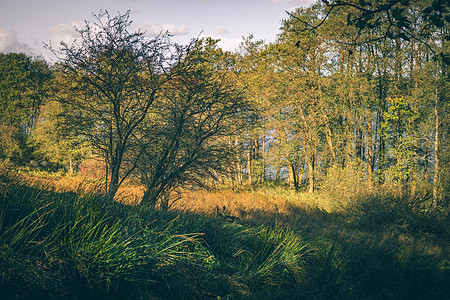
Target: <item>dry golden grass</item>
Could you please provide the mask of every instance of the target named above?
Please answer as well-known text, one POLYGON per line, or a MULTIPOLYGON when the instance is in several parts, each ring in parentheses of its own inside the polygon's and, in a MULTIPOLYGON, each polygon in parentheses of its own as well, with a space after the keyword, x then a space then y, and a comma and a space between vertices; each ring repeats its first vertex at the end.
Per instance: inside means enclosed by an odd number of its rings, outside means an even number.
POLYGON ((182 199, 174 203, 172 207, 177 210, 187 211, 205 214, 216 215, 217 209, 221 210, 225 206, 225 214, 238 217, 242 220, 251 222, 268 224, 273 223, 278 223, 297 228, 314 225, 321 226, 328 225, 334 223, 327 212, 333 208, 328 201, 320 199, 320 196, 306 193, 297 192, 280 188, 261 188, 256 190, 249 190, 237 192, 230 189, 226 189, 215 191, 206 191, 202 190, 185 192, 182 199))
MULTIPOLYGON (((104 180, 87 176, 72 176, 48 177, 34 176, 27 174, 20 174, 21 177, 28 182, 34 185, 38 185, 44 187, 52 187, 59 191, 71 191, 81 193, 91 192, 104 189, 104 180)), ((116 201, 131 204, 137 204, 142 197, 143 193, 143 189, 141 186, 127 182, 124 183, 119 189, 116 196, 116 201)))
POLYGON ((32 184, 37 186, 54 188, 59 191, 67 191, 82 192, 80 193, 92 191, 97 189, 101 186, 102 182, 100 180, 88 177, 80 176, 69 176, 51 177, 33 176, 29 174, 20 174, 21 178, 32 184))
MULTIPOLYGON (((211 191, 202 190, 184 191, 181 195, 181 199, 173 203, 171 208, 175 210, 206 214, 216 216, 218 207, 221 211, 225 206, 225 214, 238 217, 242 220, 261 224, 279 223, 295 228, 327 227, 332 226, 336 223, 330 213, 337 209, 335 201, 325 193, 320 193, 309 194, 305 192, 298 192, 281 187, 258 187, 250 188, 245 186, 236 192, 230 188, 224 188, 211 191)), ((28 182, 38 183, 42 186, 53 187, 59 191, 73 191, 79 193, 83 193, 104 189, 104 180, 85 176, 40 177, 27 175, 23 175, 28 182)), ((119 189, 115 197, 116 201, 127 204, 138 204, 145 190, 142 186, 131 181, 126 181, 119 189)))
MULTIPOLYGON (((189 191, 184 191, 180 200, 173 203, 171 209, 204 214, 216 215, 218 207, 221 211, 225 206, 225 214, 238 217, 242 220, 259 223, 280 223, 294 227, 314 224, 318 226, 328 226, 329 218, 327 213, 335 209, 332 200, 322 194, 310 194, 286 189, 282 187, 260 187, 253 189, 244 187, 239 192, 228 188, 210 191, 203 190, 189 191)), ((82 193, 104 188, 103 180, 81 176, 65 176, 50 178, 23 175, 27 181, 54 188, 60 191, 72 191, 82 193)), ((116 196, 116 201, 128 204, 138 204, 144 192, 143 187, 135 183, 128 181, 120 187, 116 196)))

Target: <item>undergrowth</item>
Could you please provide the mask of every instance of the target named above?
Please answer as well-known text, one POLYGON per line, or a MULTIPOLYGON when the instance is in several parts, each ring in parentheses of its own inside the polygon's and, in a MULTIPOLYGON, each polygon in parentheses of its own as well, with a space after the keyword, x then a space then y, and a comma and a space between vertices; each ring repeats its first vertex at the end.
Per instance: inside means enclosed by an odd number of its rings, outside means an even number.
POLYGON ((29 181, 19 175, 2 171, 0 175, 0 299, 289 299, 443 299, 450 293, 448 227, 445 217, 429 213, 422 204, 426 199, 410 201, 401 196, 381 195, 356 199, 343 211, 328 212, 315 204, 318 198, 305 197, 304 203, 292 192, 281 194, 282 202, 271 201, 276 193, 270 189, 241 193, 241 196, 257 198, 252 205, 227 202, 230 213, 241 215, 241 220, 230 222, 211 213, 215 205, 222 205, 221 199, 229 198, 234 194, 213 193, 216 202, 207 205, 207 195, 199 193, 198 201, 212 210, 182 209, 164 211, 107 201, 99 190, 82 188, 73 191, 56 187, 43 181, 29 181))

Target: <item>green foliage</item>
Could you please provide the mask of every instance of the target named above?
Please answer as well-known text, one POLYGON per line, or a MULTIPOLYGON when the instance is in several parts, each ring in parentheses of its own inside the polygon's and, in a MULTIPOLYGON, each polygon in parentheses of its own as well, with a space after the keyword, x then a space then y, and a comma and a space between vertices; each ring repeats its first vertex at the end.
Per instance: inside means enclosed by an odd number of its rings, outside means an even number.
POLYGON ((389 151, 386 159, 391 160, 390 164, 392 167, 391 175, 393 180, 403 183, 405 183, 410 179, 415 168, 418 162, 415 158, 417 149, 417 141, 414 137, 414 133, 417 128, 418 122, 422 117, 419 112, 414 112, 407 100, 401 96, 397 98, 388 98, 386 102, 388 106, 387 110, 383 114, 383 121, 381 125, 382 134, 385 140, 389 145, 389 151))
POLYGON ((37 59, 33 59, 23 53, 13 53, 5 54, 1 53, 0 57, 0 104, 2 109, 0 113, 0 118, 1 122, 14 126, 27 126, 31 126, 33 118, 39 110, 39 107, 48 88, 47 83, 51 77, 51 73, 48 66, 45 61, 37 59))
POLYGON ((243 276, 249 278, 254 286, 257 287, 262 283, 267 289, 267 286, 279 286, 285 284, 298 282, 303 279, 305 257, 310 251, 309 246, 302 241, 297 234, 290 230, 280 227, 270 228, 264 228, 256 229, 257 233, 254 238, 248 240, 248 253, 241 262, 243 276))
POLYGON ((17 130, 11 126, 1 123, 0 126, 0 139, 1 143, 0 150, 0 157, 3 159, 11 159, 16 162, 16 158, 21 156, 22 150, 19 143, 18 138, 17 130))
POLYGON ((345 213, 348 214, 348 218, 351 223, 365 230, 376 231, 386 228, 392 227, 392 229, 409 232, 426 232, 431 234, 444 235, 449 235, 448 226, 445 225, 445 217, 440 216, 430 210, 432 199, 430 193, 424 192, 418 194, 414 197, 400 193, 384 192, 378 192, 371 195, 366 195, 362 197, 358 197, 351 202, 345 213))
MULTIPOLYGON (((17 178, 9 178, 9 174, 2 174, 1 220, 0 237, 2 285, 0 289, 2 295, 29 293, 57 298, 69 295, 76 298, 95 298, 101 295, 121 298, 126 293, 133 294, 136 287, 143 288, 142 293, 150 293, 165 281, 158 273, 170 272, 186 264, 196 267, 205 259, 204 251, 192 253, 188 246, 195 242, 194 235, 171 235, 162 227, 142 227, 130 217, 125 216, 119 205, 107 205, 102 197, 94 193, 81 196, 67 192, 57 192, 37 186, 30 185, 17 178), (121 216, 126 219, 111 219, 121 216)), ((164 287, 158 287, 160 293, 175 297, 170 291, 170 282, 164 287)))
POLYGON ((22 165, 28 163, 32 158, 32 148, 27 144, 27 140, 34 125, 35 118, 38 114, 41 105, 44 101, 49 89, 49 82, 52 76, 51 70, 45 61, 38 59, 34 59, 22 53, 12 53, 6 54, 0 53, 0 155, 0 160, 6 160, 18 165, 22 165))
POLYGON ((34 156, 40 167, 47 169, 58 168, 63 167, 71 176, 76 170, 76 166, 82 162, 89 154, 90 148, 87 141, 78 136, 68 127, 64 126, 61 116, 67 113, 66 108, 58 102, 50 101, 42 106, 31 136, 28 141, 34 148, 34 156))

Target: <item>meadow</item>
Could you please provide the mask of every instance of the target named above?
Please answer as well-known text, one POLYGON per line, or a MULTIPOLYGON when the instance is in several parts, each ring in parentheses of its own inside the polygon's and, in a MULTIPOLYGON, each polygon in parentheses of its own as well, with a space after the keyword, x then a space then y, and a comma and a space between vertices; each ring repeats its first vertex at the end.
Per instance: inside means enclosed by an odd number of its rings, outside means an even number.
POLYGON ((119 191, 117 201, 111 202, 104 197, 97 181, 78 177, 39 178, 1 169, 0 181, 0 298, 5 299, 329 299, 444 299, 450 294, 449 223, 446 214, 430 210, 431 196, 425 189, 412 197, 394 189, 370 188, 349 191, 343 186, 311 194, 291 190, 280 184, 269 184, 262 186, 244 186, 233 190, 225 186, 210 190, 187 191, 168 211, 136 205, 133 201, 141 192, 138 186, 127 184, 119 191), (235 217, 231 221, 217 214, 218 207, 221 213, 235 217))
POLYGON ((267 42, 248 32, 237 50, 227 51, 219 39, 198 33, 186 44, 178 44, 169 31, 152 36, 131 20, 133 9, 112 15, 104 8, 76 28, 74 42, 43 43, 47 53, 53 53, 51 62, 29 53, 0 50, 0 76, 0 299, 447 299, 450 294, 450 130, 448 1, 437 0, 331 1, 321 0, 310 6, 293 8, 279 23, 275 42, 267 42))

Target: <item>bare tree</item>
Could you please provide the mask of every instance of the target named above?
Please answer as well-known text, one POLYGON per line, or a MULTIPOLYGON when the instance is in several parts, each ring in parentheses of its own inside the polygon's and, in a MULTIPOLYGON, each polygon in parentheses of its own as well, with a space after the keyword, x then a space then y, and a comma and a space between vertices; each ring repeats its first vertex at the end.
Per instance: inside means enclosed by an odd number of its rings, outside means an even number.
POLYGON ((106 162, 106 189, 109 199, 113 199, 120 185, 134 170, 141 151, 139 142, 135 140, 135 132, 139 131, 152 105, 160 95, 161 88, 170 78, 169 71, 177 60, 178 51, 174 51, 176 47, 169 42, 168 35, 162 35, 150 40, 146 38, 144 31, 130 32, 129 12, 112 17, 105 11, 100 11, 99 15, 94 15, 96 22, 90 23, 86 21, 83 29, 76 28, 80 38, 70 45, 62 42, 59 50, 51 49, 61 62, 57 65, 61 75, 59 85, 61 91, 59 99, 63 104, 71 108, 72 113, 64 115, 66 125, 74 128, 76 132, 88 140, 93 148, 106 162))

